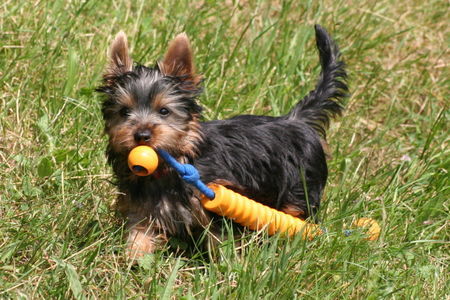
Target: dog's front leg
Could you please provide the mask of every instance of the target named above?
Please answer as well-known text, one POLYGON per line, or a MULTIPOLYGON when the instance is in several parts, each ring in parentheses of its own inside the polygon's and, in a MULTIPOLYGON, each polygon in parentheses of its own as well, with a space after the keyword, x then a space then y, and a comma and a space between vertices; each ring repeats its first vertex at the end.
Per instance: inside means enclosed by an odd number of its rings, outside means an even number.
POLYGON ((126 222, 126 232, 127 254, 128 257, 133 259, 141 257, 146 254, 149 254, 154 252, 158 245, 162 244, 162 240, 166 240, 159 229, 154 222, 152 222, 146 214, 149 211, 144 207, 133 205, 133 203, 125 193, 118 196, 116 204, 116 208, 125 220, 126 222))
POLYGON ((127 239, 127 256, 132 259, 135 259, 154 252, 163 242, 167 240, 157 229, 153 224, 146 219, 135 223, 135 220, 129 218, 127 228, 128 226, 127 239))

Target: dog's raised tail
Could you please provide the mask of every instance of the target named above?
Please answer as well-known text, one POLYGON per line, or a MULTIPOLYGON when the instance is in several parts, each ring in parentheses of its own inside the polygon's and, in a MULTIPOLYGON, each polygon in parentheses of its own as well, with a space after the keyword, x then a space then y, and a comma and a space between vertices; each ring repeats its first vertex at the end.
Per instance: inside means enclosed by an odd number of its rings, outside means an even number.
POLYGON ((345 64, 340 58, 340 52, 337 46, 325 29, 318 25, 315 25, 316 43, 318 49, 321 66, 321 71, 319 79, 314 90, 309 93, 304 99, 297 104, 287 116, 290 119, 296 119, 303 120, 311 126, 324 138, 326 137, 326 130, 329 124, 331 117, 341 114, 343 109, 342 100, 348 96, 348 87, 346 83, 347 75, 345 69, 345 64))

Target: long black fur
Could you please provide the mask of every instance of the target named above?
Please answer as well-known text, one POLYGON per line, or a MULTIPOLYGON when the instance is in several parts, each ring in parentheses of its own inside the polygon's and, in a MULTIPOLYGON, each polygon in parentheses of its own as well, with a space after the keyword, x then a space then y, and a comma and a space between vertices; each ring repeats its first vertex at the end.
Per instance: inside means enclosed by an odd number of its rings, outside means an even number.
POLYGON ((319 207, 321 195, 327 179, 328 171, 324 152, 321 141, 326 137, 325 131, 329 124, 330 117, 341 113, 343 109, 341 101, 347 94, 345 63, 341 61, 338 47, 322 27, 315 25, 316 39, 322 70, 316 87, 285 116, 277 117, 242 115, 223 121, 214 121, 203 123, 202 128, 206 138, 205 143, 201 145, 201 155, 195 162, 206 183, 220 177, 244 187, 238 191, 249 197, 277 209, 290 204, 298 207, 304 211, 303 217, 314 215, 319 207), (210 167, 216 165, 215 169, 210 167))

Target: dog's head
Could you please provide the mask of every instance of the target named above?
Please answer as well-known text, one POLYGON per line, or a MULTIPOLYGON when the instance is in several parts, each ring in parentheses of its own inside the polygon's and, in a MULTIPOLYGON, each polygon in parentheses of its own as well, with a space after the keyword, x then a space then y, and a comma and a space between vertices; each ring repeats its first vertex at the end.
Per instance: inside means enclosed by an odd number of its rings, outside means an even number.
POLYGON ((109 137, 110 148, 117 153, 127 153, 138 145, 146 145, 167 150, 176 155, 184 155, 195 156, 196 146, 201 138, 198 121, 202 109, 195 100, 201 91, 201 76, 196 74, 189 39, 184 33, 178 35, 170 44, 163 60, 154 67, 147 67, 140 65, 134 65, 129 54, 127 39, 124 33, 120 32, 111 44, 109 56, 109 64, 103 77, 103 85, 96 90, 106 95, 103 104, 102 111, 105 122, 105 130, 109 137))

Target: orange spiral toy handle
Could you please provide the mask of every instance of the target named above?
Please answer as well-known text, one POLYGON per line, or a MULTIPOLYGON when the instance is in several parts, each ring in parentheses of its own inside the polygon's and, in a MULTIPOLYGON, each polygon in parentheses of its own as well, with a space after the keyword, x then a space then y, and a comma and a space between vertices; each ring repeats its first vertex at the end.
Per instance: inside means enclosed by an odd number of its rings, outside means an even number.
POLYGON ((378 240, 379 236, 380 236, 381 228, 379 224, 374 219, 368 218, 360 218, 353 222, 353 226, 363 228, 365 228, 367 232, 367 240, 371 241, 375 241, 378 240))
POLYGON ((212 189, 215 193, 215 198, 211 200, 202 194, 201 202, 204 208, 219 215, 227 217, 240 224, 253 230, 259 230, 267 227, 268 234, 272 235, 278 232, 291 236, 301 232, 304 239, 312 239, 316 236, 322 234, 323 232, 318 225, 309 223, 297 218, 259 203, 222 186, 217 184, 208 184, 208 187, 212 189))

